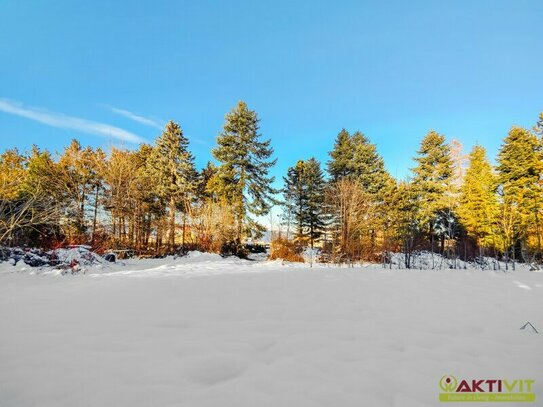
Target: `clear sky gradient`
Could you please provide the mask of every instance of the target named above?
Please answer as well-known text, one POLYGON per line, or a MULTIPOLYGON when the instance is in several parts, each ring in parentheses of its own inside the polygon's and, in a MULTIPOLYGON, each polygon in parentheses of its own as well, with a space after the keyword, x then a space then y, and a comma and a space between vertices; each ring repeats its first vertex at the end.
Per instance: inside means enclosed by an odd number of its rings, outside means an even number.
POLYGON ((273 172, 279 179, 296 160, 313 156, 325 163, 339 129, 362 130, 377 146, 393 176, 406 177, 421 138, 431 129, 460 140, 468 151, 476 142, 484 146, 493 157, 512 124, 531 127, 543 109, 543 1, 248 1, 38 1, 3 0, 0 4, 0 149, 16 146, 23 151, 34 143, 58 152, 75 136, 85 145, 100 146, 123 145, 133 149, 141 139, 150 143, 160 132, 160 126, 170 119, 180 122, 201 168, 211 157, 210 152, 227 112, 241 99, 260 114, 262 135, 271 139, 279 163, 273 172))

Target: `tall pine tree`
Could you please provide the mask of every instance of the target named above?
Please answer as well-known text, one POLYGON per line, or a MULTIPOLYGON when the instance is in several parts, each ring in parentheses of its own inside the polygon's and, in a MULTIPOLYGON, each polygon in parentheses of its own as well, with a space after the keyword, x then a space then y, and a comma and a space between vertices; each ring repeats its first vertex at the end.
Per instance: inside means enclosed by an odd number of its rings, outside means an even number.
MULTIPOLYGON (((376 148, 363 133, 358 131, 351 135, 343 129, 338 135, 333 150, 329 153, 331 158, 328 164, 328 170, 331 176, 332 183, 337 183, 343 179, 357 183, 356 190, 360 189, 364 194, 366 212, 364 216, 367 221, 365 226, 361 232, 365 235, 359 237, 364 246, 363 251, 369 256, 374 252, 380 239, 384 242, 386 233, 384 229, 387 219, 386 209, 384 205, 387 186, 391 185, 392 178, 385 169, 384 160, 379 155, 376 148)), ((330 213, 331 224, 337 224, 340 219, 346 219, 344 215, 330 213)), ((343 230, 347 227, 343 225, 339 228, 343 230)), ((340 189, 344 191, 347 183, 340 189)))
POLYGON ((285 184, 284 192, 285 202, 284 206, 285 216, 289 222, 293 217, 296 228, 296 237, 298 241, 303 242, 308 241, 312 249, 315 242, 322 234, 324 226, 323 214, 324 192, 325 184, 320 164, 314 157, 306 161, 301 160, 294 166, 288 169, 286 178, 284 178, 285 184))
POLYGON ((333 150, 329 154, 331 158, 328 162, 328 172, 334 182, 344 177, 351 175, 352 173, 353 147, 351 137, 348 131, 342 129, 339 133, 336 139, 333 150))
POLYGON ((320 164, 314 157, 305 162, 305 166, 304 181, 307 187, 307 194, 306 192, 307 202, 306 221, 310 243, 310 247, 313 248, 315 241, 321 237, 325 224, 323 210, 325 184, 320 164))
POLYGON ((460 203, 458 209, 459 216, 469 236, 473 238, 476 242, 482 256, 483 249, 496 245, 494 230, 497 215, 498 205, 496 194, 497 182, 493 169, 486 156, 486 150, 480 146, 475 146, 469 155, 469 163, 460 190, 460 203))
MULTIPOLYGON (((169 121, 161 135, 157 140, 147 163, 147 168, 153 179, 156 192, 163 202, 168 205, 170 218, 169 225, 169 246, 171 251, 175 247, 176 216, 177 210, 181 209, 184 215, 188 210, 188 206, 195 190, 196 173, 193 156, 188 149, 189 141, 184 135, 179 124, 169 121)), ((185 225, 183 225, 183 245, 185 242, 185 225)))
POLYGON ((453 210, 455 205, 452 181, 453 181, 453 164, 450 153, 450 148, 445 142, 445 137, 431 130, 422 141, 416 158, 417 166, 413 169, 414 175, 412 182, 416 191, 420 207, 419 220, 421 227, 425 230, 433 245, 433 239, 435 235, 439 235, 441 239, 441 252, 444 251, 445 240, 454 218, 453 210))
POLYGON ((540 182, 543 171, 543 159, 541 145, 536 136, 528 130, 518 127, 513 127, 505 139, 498 155, 498 176, 501 205, 505 217, 509 217, 511 211, 514 222, 511 226, 512 231, 510 244, 521 244, 519 249, 524 250, 531 246, 536 249, 539 257, 541 253, 541 223, 542 187, 540 182))
POLYGON ((376 148, 363 133, 357 131, 352 136, 343 128, 338 135, 333 149, 329 154, 331 158, 328 162, 328 171, 333 182, 337 181, 342 178, 347 177, 360 182, 365 191, 370 194, 375 194, 382 190, 387 182, 389 176, 385 168, 384 161, 377 152, 376 148))
POLYGON ((296 165, 288 168, 286 177, 283 177, 284 183, 283 194, 284 198, 283 205, 283 218, 287 226, 287 238, 289 237, 291 228, 295 229, 295 239, 298 241, 303 240, 304 213, 305 209, 305 187, 303 179, 304 162, 301 160, 296 163, 296 165))
POLYGON ((392 236, 392 240, 396 242, 404 255, 404 264, 407 269, 412 268, 412 255, 417 245, 421 233, 420 214, 420 208, 418 198, 418 193, 414 184, 403 181, 398 183, 395 187, 390 188, 390 195, 387 199, 388 203, 388 211, 389 225, 391 230, 386 232, 392 236))
POLYGON ((259 132, 259 120, 256 112, 248 109, 247 105, 241 100, 235 108, 226 115, 223 130, 217 138, 217 147, 212 150, 213 156, 220 164, 211 185, 214 193, 232 206, 236 223, 238 244, 245 235, 258 237, 262 234, 265 228, 252 219, 250 215, 261 216, 267 214, 275 202, 273 195, 277 192, 272 186, 275 178, 269 175, 269 171, 276 163, 275 159, 271 159, 274 150, 270 145, 271 140, 262 141, 259 132))
POLYGON ((351 139, 353 154, 350 165, 350 175, 359 181, 366 192, 373 195, 377 194, 383 189, 387 182, 389 175, 385 168, 384 161, 382 157, 377 153, 376 146, 370 142, 368 138, 360 132, 355 132, 351 139))

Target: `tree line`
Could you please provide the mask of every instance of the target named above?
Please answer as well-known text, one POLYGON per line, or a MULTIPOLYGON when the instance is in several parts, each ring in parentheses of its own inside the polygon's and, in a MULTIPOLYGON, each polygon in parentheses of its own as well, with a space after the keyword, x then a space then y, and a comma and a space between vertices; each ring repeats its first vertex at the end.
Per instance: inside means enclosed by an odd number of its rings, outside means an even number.
POLYGON ((323 261, 386 261, 391 252, 405 252, 406 267, 410 267, 410 255, 417 250, 427 250, 455 258, 472 259, 490 255, 504 260, 541 261, 541 211, 543 207, 543 113, 532 130, 514 126, 505 138, 493 167, 482 146, 475 146, 467 158, 463 157, 457 143, 447 144, 444 135, 431 131, 422 139, 409 180, 397 180, 388 173, 375 145, 361 132, 339 131, 325 168, 314 158, 296 161, 283 178, 284 186, 279 191, 273 187, 275 179, 269 172, 276 163, 270 141, 260 135, 258 114, 241 101, 227 115, 212 152, 214 160, 198 171, 189 143, 178 123, 169 121, 153 145, 142 144, 135 150, 113 148, 108 152, 83 146, 75 139, 57 157, 35 146, 29 152, 21 153, 15 148, 4 151, 0 157, 0 245, 48 248, 74 244, 88 244, 98 251, 116 249, 133 251, 140 255, 161 255, 189 249, 244 255, 246 239, 259 239, 267 229, 259 221, 275 206, 281 207, 281 227, 274 233, 275 247, 287 248, 297 255, 306 247, 319 248, 323 261))
POLYGON ((269 140, 261 140, 258 115, 240 101, 237 106, 226 115, 223 131, 217 136, 217 145, 212 152, 217 164, 209 163, 200 172, 196 169, 189 143, 178 123, 169 121, 153 145, 142 144, 135 150, 112 148, 108 155, 100 148, 83 147, 75 138, 56 160, 49 151, 33 147, 29 153, 23 155, 16 149, 8 149, 0 156, 0 244, 11 246, 37 246, 46 248, 65 245, 86 244, 97 250, 118 249, 129 249, 139 254, 160 255, 188 248, 219 252, 242 252, 244 239, 250 236, 257 237, 266 229, 254 219, 268 212, 277 201, 274 196, 278 193, 271 186, 275 179, 268 174, 275 162, 269 140))
POLYGON ((409 179, 396 181, 387 171, 382 158, 367 137, 358 131, 352 134, 343 129, 338 135, 327 163, 328 179, 324 177, 319 163, 315 159, 301 160, 288 170, 285 180, 283 216, 287 225, 286 238, 312 247, 318 238, 325 254, 338 261, 370 260, 387 262, 392 252, 404 252, 405 267, 411 267, 411 255, 418 250, 426 250, 454 259, 483 261, 485 255, 508 262, 515 260, 534 263, 541 261, 542 239, 541 213, 543 209, 543 113, 532 130, 514 126, 504 139, 498 154, 496 167, 491 164, 483 146, 476 145, 466 158, 458 142, 447 143, 444 136, 432 130, 422 139, 409 179))

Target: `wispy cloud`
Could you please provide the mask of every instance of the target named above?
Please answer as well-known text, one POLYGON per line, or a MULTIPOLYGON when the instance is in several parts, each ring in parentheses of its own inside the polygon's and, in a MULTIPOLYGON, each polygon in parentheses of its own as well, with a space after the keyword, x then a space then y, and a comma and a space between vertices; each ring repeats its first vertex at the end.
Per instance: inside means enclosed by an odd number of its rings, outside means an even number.
POLYGON ((102 105, 106 108, 112 112, 130 119, 136 122, 149 126, 162 130, 163 126, 156 121, 142 116, 127 110, 118 108, 108 105, 102 105))
POLYGON ((19 116, 54 127, 75 130, 83 133, 113 138, 119 140, 132 143, 142 143, 146 141, 139 136, 123 129, 107 124, 79 118, 65 115, 61 113, 54 113, 41 108, 31 107, 27 107, 18 102, 6 99, 0 99, 0 111, 19 116))

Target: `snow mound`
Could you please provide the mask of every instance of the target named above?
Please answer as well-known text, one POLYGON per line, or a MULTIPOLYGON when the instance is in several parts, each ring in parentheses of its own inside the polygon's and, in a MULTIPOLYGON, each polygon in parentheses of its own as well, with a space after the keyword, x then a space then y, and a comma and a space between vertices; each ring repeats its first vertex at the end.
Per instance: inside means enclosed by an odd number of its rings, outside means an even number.
MULTIPOLYGON (((89 246, 73 246, 66 248, 61 248, 49 251, 44 251, 39 249, 19 248, 0 248, 0 262, 4 261, 6 265, 13 266, 17 266, 15 270, 20 271, 26 271, 32 269, 39 272, 47 272, 52 270, 63 270, 63 273, 69 271, 74 274, 80 271, 85 271, 91 267, 103 268, 106 263, 105 259, 99 255, 91 251, 89 246)), ((15 271, 9 269, 9 267, 3 267, 4 270, 15 271)))
POLYGON ((72 269, 72 272, 81 270, 91 266, 103 265, 105 261, 104 258, 93 252, 88 247, 82 246, 75 246, 73 247, 56 249, 48 253, 51 259, 51 264, 60 268, 67 268, 72 269))
POLYGON ((179 258, 183 260, 200 261, 219 261, 223 260, 223 257, 218 254, 214 253, 209 253, 198 251, 189 251, 187 255, 186 255, 179 258))

